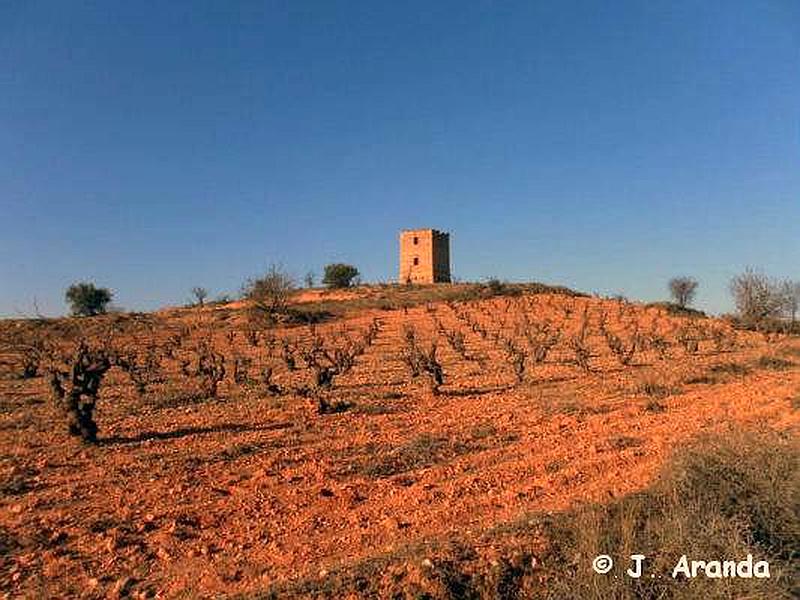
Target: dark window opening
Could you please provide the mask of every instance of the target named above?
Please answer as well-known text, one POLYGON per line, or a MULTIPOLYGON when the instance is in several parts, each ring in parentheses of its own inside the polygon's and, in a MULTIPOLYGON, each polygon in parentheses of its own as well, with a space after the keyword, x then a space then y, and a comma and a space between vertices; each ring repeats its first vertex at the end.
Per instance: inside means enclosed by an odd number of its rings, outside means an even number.
POLYGON ((414 256, 413 263, 415 266, 419 264, 419 258, 414 256))
POLYGON ((413 238, 413 243, 414 245, 418 245, 418 238, 419 237, 415 236, 413 238))

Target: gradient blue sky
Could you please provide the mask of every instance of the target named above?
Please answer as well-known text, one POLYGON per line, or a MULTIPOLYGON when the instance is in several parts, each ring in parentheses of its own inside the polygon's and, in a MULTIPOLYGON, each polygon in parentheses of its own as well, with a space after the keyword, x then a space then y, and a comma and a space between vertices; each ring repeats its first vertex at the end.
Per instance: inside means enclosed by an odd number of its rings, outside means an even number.
POLYGON ((45 314, 64 313, 63 290, 70 282, 87 278, 114 289, 118 305, 134 310, 186 302, 191 286, 202 285, 215 294, 237 291, 243 281, 277 261, 300 277, 332 261, 352 262, 370 282, 396 278, 397 231, 427 225, 452 232, 453 274, 463 280, 495 277, 560 283, 590 292, 621 293, 640 299, 663 298, 669 275, 689 273, 702 281, 697 305, 713 311, 729 310, 728 277, 751 264, 777 276, 800 278, 800 8, 798 0, 654 1, 259 2, 17 1, 0 3, 0 315, 32 314, 34 297, 45 314))

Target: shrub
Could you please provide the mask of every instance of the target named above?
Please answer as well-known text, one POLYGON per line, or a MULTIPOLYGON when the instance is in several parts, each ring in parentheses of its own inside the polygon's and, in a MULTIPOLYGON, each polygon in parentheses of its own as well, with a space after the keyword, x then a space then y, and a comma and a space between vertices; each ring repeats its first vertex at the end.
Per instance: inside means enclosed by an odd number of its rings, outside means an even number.
POLYGON ((750 369, 744 364, 732 362, 722 363, 712 365, 709 370, 713 374, 717 374, 737 376, 744 376, 750 373, 750 369))
POLYGON ((591 371, 590 358, 591 360, 591 352, 588 345, 586 337, 584 332, 582 332, 569 338, 568 345, 572 351, 574 356, 573 360, 575 364, 587 373, 591 371))
POLYGON ((487 280, 486 285, 487 288, 492 295, 499 295, 503 293, 505 287, 504 283, 497 278, 492 277, 487 280))
POLYGON ((625 366, 630 365, 637 350, 642 344, 638 331, 634 331, 630 337, 627 344, 617 335, 605 329, 602 330, 608 346, 621 365, 625 366))
POLYGON ((637 391, 639 393, 654 398, 665 398, 675 394, 680 393, 680 389, 675 387, 650 380, 645 380, 638 386, 637 391))
POLYGON ((69 434, 80 436, 86 443, 96 443, 98 429, 93 417, 93 413, 98 396, 100 386, 105 375, 112 366, 112 361, 107 350, 103 348, 91 348, 82 340, 76 348, 74 356, 66 361, 52 364, 50 368, 50 385, 54 403, 66 414, 69 434))
POLYGON ((118 350, 113 358, 113 365, 118 367, 127 374, 134 385, 138 395, 142 396, 146 393, 148 385, 152 383, 159 377, 161 370, 161 365, 157 347, 153 344, 139 350, 118 350))
POLYGON ((214 350, 210 340, 201 342, 196 350, 197 354, 197 363, 194 375, 200 379, 200 390, 204 397, 211 398, 216 398, 218 394, 218 386, 224 379, 226 373, 225 362, 225 356, 214 350))
POLYGON ((435 341, 431 343, 427 351, 420 347, 417 341, 415 329, 407 327, 404 333, 405 337, 405 347, 400 357, 408 369, 413 380, 422 374, 426 375, 431 393, 435 395, 439 395, 439 388, 444 382, 444 372, 441 364, 437 357, 437 345, 435 341))
POLYGON ((94 316, 106 312, 107 308, 113 297, 113 293, 106 288, 99 288, 90 282, 79 282, 69 286, 65 293, 65 297, 70 306, 72 314, 76 316, 94 316))
POLYGON ((794 362, 774 356, 763 356, 758 359, 757 363, 758 367, 767 369, 778 370, 783 370, 791 368, 795 366, 794 362))
POLYGON ((334 263, 326 266, 324 270, 323 284, 331 288, 345 288, 350 287, 354 280, 359 276, 359 272, 357 268, 351 265, 340 263, 334 263))

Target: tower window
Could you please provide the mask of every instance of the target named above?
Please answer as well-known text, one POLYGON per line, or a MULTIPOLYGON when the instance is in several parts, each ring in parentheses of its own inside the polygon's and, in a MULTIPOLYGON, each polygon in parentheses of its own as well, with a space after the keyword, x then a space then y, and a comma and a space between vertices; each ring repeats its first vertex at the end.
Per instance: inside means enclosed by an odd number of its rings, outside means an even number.
POLYGON ((414 256, 413 263, 415 266, 419 265, 419 258, 414 256))
POLYGON ((413 238, 413 243, 414 245, 418 245, 418 238, 419 237, 415 236, 413 238))

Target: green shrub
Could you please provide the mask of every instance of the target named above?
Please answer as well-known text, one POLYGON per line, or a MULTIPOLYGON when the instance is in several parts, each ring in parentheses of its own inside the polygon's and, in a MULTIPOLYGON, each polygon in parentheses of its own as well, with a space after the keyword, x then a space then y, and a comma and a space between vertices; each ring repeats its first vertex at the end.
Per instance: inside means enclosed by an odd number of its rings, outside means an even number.
POLYGON ((351 265, 340 263, 334 263, 326 266, 324 270, 323 284, 331 288, 345 288, 350 287, 354 280, 359 277, 359 272, 357 268, 351 265))
POLYGON ((65 297, 70 306, 72 314, 76 316, 94 316, 106 312, 108 305, 111 301, 113 296, 112 292, 106 288, 99 288, 90 282, 79 282, 71 285, 66 290, 65 297))

